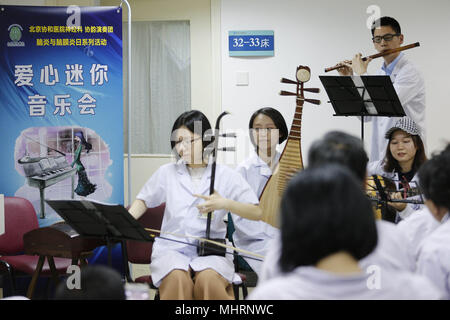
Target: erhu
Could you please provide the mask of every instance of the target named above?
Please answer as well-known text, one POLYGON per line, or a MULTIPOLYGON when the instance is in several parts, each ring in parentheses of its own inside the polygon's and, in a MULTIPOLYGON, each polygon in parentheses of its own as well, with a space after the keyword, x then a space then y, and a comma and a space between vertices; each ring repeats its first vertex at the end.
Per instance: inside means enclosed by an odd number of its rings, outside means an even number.
MULTIPOLYGON (((421 44, 418 42, 411 44, 397 48, 388 50, 362 58, 363 62, 370 58, 373 59, 385 56, 394 53, 406 50, 420 46, 420 45, 421 44)), ((341 64, 337 64, 337 65, 325 69, 324 71, 327 72, 345 67, 345 65, 341 64)), ((351 61, 346 61, 349 62, 351 65, 351 61)))
POLYGON ((285 147, 281 155, 278 163, 274 170, 272 175, 267 182, 260 197, 260 206, 263 212, 262 220, 275 227, 279 227, 278 214, 282 196, 287 184, 293 170, 297 171, 303 168, 301 148, 301 129, 303 105, 306 102, 319 105, 321 100, 311 99, 304 98, 304 92, 320 93, 320 89, 316 88, 304 88, 304 83, 310 80, 311 72, 309 67, 305 66, 298 66, 296 70, 296 81, 291 80, 284 78, 280 79, 282 83, 292 84, 296 84, 296 92, 280 91, 280 95, 287 96, 296 96, 296 106, 294 116, 285 147))
MULTIPOLYGON (((226 239, 210 239, 210 228, 212 216, 212 212, 208 212, 207 216, 206 229, 205 239, 212 241, 199 240, 199 243, 197 248, 197 252, 199 256, 217 255, 221 256, 225 256, 226 252, 226 239), (217 244, 213 243, 216 242, 217 244)), ((212 162, 211 168, 210 193, 211 196, 214 192, 215 177, 216 167, 216 163, 217 151, 235 151, 234 147, 226 147, 220 148, 218 147, 219 141, 219 137, 231 137, 235 138, 237 136, 233 133, 219 134, 220 122, 223 116, 229 114, 226 110, 219 115, 216 121, 215 128, 213 136, 213 148, 211 152, 212 162)))

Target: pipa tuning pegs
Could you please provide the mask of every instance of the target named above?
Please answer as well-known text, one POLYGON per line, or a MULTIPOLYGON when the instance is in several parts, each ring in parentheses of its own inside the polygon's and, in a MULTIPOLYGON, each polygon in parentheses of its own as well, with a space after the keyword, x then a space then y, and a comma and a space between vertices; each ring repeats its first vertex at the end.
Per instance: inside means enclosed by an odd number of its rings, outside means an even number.
POLYGON ((281 78, 280 82, 283 83, 293 84, 297 84, 297 82, 286 78, 281 78))

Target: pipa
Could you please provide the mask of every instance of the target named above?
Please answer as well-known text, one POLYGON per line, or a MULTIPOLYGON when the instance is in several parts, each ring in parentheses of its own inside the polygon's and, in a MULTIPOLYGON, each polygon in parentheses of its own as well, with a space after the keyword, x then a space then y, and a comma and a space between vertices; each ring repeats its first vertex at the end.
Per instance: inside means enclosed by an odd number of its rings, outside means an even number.
POLYGON ((278 163, 274 170, 272 175, 267 182, 260 197, 260 206, 263 212, 262 220, 279 229, 279 208, 282 196, 287 184, 290 174, 293 170, 297 171, 303 168, 301 148, 301 131, 303 104, 306 102, 318 105, 320 104, 320 100, 304 98, 304 92, 320 93, 320 89, 316 88, 304 88, 304 83, 310 80, 310 68, 306 66, 298 66, 296 70, 296 81, 291 80, 284 78, 280 79, 282 83, 292 84, 296 84, 296 92, 281 91, 279 95, 288 96, 296 96, 296 106, 293 120, 285 146, 278 163))

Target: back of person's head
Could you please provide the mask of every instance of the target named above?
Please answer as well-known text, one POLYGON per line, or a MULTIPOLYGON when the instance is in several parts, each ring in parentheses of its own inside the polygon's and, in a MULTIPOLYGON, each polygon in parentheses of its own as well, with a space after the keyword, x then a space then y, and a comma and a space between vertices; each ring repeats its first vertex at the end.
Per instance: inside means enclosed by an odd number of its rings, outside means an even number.
POLYGON ((378 19, 373 22, 371 30, 372 36, 374 35, 374 30, 378 27, 380 27, 387 26, 392 28, 396 34, 401 34, 401 28, 399 22, 395 19, 391 17, 385 16, 378 19))
POLYGON ((361 188, 361 184, 349 170, 339 165, 325 165, 303 170, 289 182, 281 203, 281 231, 282 247, 280 264, 283 271, 288 272, 299 266, 308 266, 317 264, 320 260, 334 253, 345 251, 353 256, 356 260, 360 260, 373 251, 377 243, 377 232, 371 204, 361 188))
POLYGON ((67 283, 64 281, 60 283, 56 290, 54 299, 59 300, 125 300, 126 298, 124 286, 122 279, 119 273, 113 269, 102 265, 96 265, 92 266, 81 267, 80 288, 69 289, 67 283))
POLYGON ((424 163, 421 167, 418 174, 420 187, 423 192, 426 199, 432 200, 435 205, 450 210, 450 143, 444 150, 438 154, 434 154, 431 159, 424 163))
POLYGON ((309 149, 308 158, 308 167, 315 167, 333 163, 343 165, 355 174, 362 182, 365 181, 368 159, 367 153, 365 152, 363 144, 360 139, 346 133, 338 131, 332 131, 325 134, 323 138, 315 141, 309 149))

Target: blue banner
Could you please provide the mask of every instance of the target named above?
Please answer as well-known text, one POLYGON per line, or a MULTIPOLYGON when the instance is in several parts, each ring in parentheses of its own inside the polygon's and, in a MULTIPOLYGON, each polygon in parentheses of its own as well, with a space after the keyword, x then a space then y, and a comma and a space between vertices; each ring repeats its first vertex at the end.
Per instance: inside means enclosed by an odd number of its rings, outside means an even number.
POLYGON ((2 151, 0 158, 0 194, 23 197, 31 201, 38 215, 41 227, 62 219, 45 204, 45 199, 78 199, 83 197, 104 202, 123 204, 123 127, 122 10, 117 7, 82 7, 74 6, 64 7, 0 6, 0 132, 2 151))

